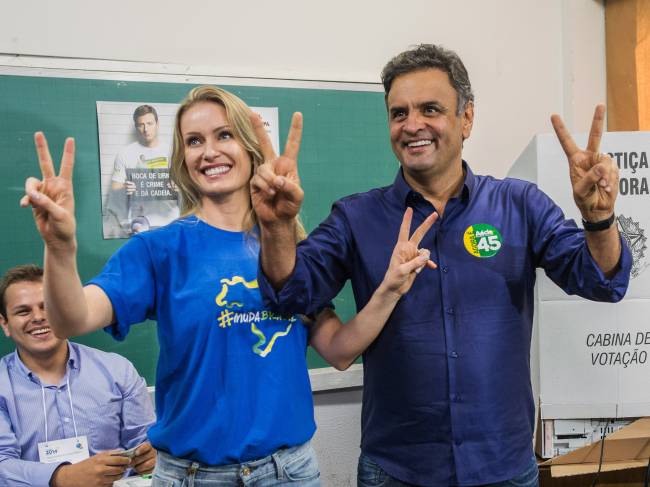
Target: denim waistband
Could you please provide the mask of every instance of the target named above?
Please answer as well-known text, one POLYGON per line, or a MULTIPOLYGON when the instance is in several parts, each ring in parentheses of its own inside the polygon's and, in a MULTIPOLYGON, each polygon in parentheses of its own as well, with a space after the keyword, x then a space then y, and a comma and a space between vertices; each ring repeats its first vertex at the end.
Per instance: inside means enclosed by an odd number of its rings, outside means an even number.
POLYGON ((310 441, 303 444, 292 447, 280 449, 272 454, 262 458, 237 464, 218 465, 218 466, 202 464, 194 461, 173 456, 161 450, 158 451, 158 457, 157 461, 163 465, 165 469, 177 469, 180 471, 186 472, 191 469, 197 472, 212 473, 240 472, 243 468, 247 468, 253 471, 264 465, 272 462, 280 469, 289 460, 296 457, 310 449, 310 441))

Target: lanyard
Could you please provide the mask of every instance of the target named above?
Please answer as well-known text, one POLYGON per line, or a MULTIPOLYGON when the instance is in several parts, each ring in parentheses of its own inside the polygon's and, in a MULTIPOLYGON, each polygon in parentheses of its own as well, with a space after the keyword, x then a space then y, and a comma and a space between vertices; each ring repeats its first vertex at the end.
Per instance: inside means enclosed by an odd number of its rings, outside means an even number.
MULTIPOLYGON (((71 395, 71 391, 68 378, 66 378, 66 382, 67 390, 71 412, 74 430, 76 439, 78 435, 76 424, 73 405, 71 395)), ((48 444, 48 428, 47 413, 45 397, 45 389, 41 383, 42 395, 42 400, 45 422, 45 443, 48 444)))

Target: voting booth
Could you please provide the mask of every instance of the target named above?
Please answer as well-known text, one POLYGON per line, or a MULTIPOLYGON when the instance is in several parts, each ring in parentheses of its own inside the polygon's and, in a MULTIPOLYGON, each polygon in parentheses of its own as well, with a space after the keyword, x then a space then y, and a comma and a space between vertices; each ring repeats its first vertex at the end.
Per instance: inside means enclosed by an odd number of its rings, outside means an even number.
MULTIPOLYGON (((535 321, 539 331, 539 409, 543 428, 538 434, 547 435, 546 456, 552 456, 548 427, 552 427, 552 420, 604 418, 630 418, 650 415, 650 260, 647 237, 650 230, 650 172, 648 158, 650 154, 650 132, 619 132, 603 134, 600 151, 609 154, 620 169, 619 193, 616 204, 617 225, 632 252, 633 264, 630 285, 623 301, 616 304, 591 302, 576 296, 568 296, 539 270, 537 277, 535 321)), ((575 220, 580 227, 581 216, 573 200, 567 159, 554 133, 535 136, 510 170, 508 176, 533 181, 564 210, 566 216, 575 220)), ((579 147, 586 147, 587 134, 573 136, 579 147)))

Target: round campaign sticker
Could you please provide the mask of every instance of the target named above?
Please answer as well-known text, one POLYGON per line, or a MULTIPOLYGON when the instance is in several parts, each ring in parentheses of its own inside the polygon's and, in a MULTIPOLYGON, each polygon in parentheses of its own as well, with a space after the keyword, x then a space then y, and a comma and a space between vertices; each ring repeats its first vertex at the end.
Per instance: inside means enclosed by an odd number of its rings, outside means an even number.
POLYGON ((476 257, 483 258, 492 257, 498 253, 502 246, 502 237, 498 230, 494 227, 488 224, 475 224, 468 227, 464 234, 464 245, 467 251, 472 255, 476 257))

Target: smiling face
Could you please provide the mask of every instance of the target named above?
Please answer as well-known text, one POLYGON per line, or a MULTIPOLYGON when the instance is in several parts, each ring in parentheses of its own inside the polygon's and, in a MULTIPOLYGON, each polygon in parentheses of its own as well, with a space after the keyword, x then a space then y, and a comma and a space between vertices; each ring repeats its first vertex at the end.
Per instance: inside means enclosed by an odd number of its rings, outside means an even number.
POLYGON ((54 354, 66 345, 66 341, 55 336, 49 326, 44 308, 43 287, 43 282, 19 281, 8 286, 4 296, 7 317, 0 316, 0 324, 6 336, 13 340, 24 363, 28 358, 43 358, 54 354))
POLYGON ((252 175, 252 162, 250 156, 234 136, 223 105, 212 102, 198 102, 187 109, 180 119, 180 131, 183 142, 185 163, 190 178, 198 190, 202 198, 221 198, 237 194, 249 196, 249 181, 252 175))
POLYGON ((469 137, 473 120, 473 105, 470 101, 461 114, 457 116, 457 93, 451 84, 447 73, 434 67, 399 75, 394 79, 387 97, 387 104, 391 145, 406 174, 420 179, 424 176, 437 177, 461 170, 463 140, 469 137))

